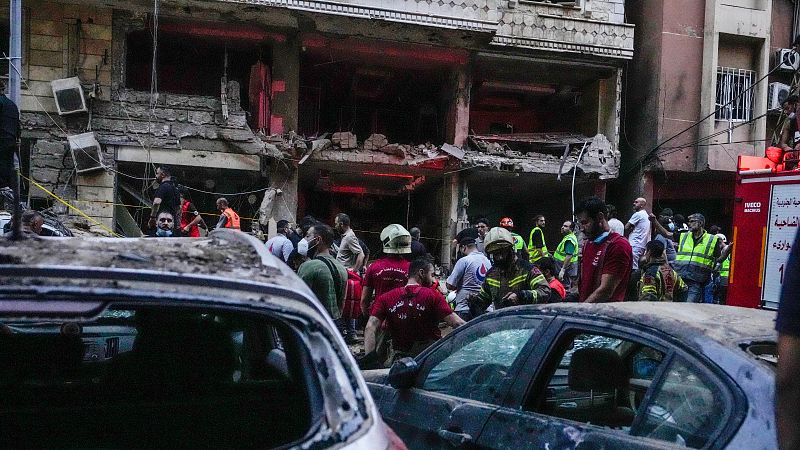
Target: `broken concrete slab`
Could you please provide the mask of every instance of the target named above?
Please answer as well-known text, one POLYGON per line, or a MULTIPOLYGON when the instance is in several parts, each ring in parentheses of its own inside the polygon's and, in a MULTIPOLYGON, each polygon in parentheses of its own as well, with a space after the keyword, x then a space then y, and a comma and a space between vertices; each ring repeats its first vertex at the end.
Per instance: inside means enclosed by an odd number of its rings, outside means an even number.
POLYGON ((396 156, 402 158, 406 158, 408 152, 410 147, 405 145, 397 144, 389 144, 376 149, 377 150, 386 154, 396 156))
POLYGON ((465 151, 459 147, 446 143, 441 146, 441 150, 460 160, 463 160, 465 153, 465 151))
POLYGON ((350 132, 337 132, 332 134, 332 143, 340 148, 344 150, 349 150, 357 148, 357 139, 356 135, 350 132))
POLYGON ((373 134, 364 142, 363 146, 364 150, 378 150, 385 146, 389 144, 388 140, 385 135, 379 134, 373 134))

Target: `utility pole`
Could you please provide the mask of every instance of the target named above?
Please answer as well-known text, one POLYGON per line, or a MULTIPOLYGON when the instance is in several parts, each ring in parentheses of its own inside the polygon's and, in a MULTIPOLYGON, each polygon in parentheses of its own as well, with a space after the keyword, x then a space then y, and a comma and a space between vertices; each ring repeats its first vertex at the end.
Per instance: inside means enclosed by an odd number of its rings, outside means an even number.
POLYGON ((8 97, 19 107, 21 98, 21 72, 22 66, 21 43, 22 35, 21 31, 22 25, 22 10, 21 6, 22 0, 10 0, 10 29, 9 52, 9 70, 8 97))
MULTIPOLYGON (((21 98, 21 79, 22 75, 21 71, 22 65, 21 45, 22 33, 22 11, 21 4, 22 0, 10 0, 9 75, 8 92, 8 96, 19 109, 21 98)), ((14 222, 12 232, 13 239, 19 239, 23 236, 21 232, 22 226, 21 221, 19 161, 19 140, 17 143, 17 150, 14 156, 15 182, 13 187, 14 193, 13 218, 14 222)))

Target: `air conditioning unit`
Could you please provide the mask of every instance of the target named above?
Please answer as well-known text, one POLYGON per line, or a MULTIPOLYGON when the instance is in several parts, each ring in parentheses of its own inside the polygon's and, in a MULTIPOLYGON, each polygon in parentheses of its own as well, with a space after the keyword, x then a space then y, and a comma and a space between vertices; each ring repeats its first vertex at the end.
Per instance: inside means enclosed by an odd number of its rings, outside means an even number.
POLYGON ((68 137, 69 144, 76 172, 79 174, 106 169, 102 157, 102 149, 93 132, 88 132, 81 134, 68 137))
POLYGON ((800 67, 800 56, 797 52, 792 49, 788 48, 780 49, 776 52, 776 65, 778 65, 779 70, 790 71, 797 71, 800 67))
POLYGON ((87 112, 86 102, 82 86, 78 77, 71 77, 73 78, 59 79, 51 81, 51 86, 57 109, 59 115, 65 115, 84 112, 87 112))
POLYGON ((790 94, 790 86, 782 83, 777 82, 769 83, 768 92, 768 110, 779 110, 782 104, 790 94))

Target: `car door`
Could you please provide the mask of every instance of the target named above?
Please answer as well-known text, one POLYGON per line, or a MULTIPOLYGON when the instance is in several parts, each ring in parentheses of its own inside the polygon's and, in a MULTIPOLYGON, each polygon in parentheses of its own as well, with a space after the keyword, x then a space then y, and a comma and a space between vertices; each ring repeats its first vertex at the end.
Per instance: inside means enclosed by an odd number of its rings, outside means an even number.
POLYGON ((504 402, 489 418, 478 440, 478 446, 499 449, 535 448, 565 449, 585 448, 622 448, 647 449, 670 448, 675 444, 634 436, 628 433, 636 418, 636 414, 656 376, 662 368, 669 350, 662 342, 643 340, 639 335, 601 323, 569 323, 557 318, 550 327, 550 331, 540 339, 537 350, 530 355, 504 402), (584 362, 572 361, 580 357, 584 362), (624 365, 624 370, 613 370, 624 365))
POLYGON ((449 335, 436 346, 418 357, 420 367, 415 387, 408 389, 396 389, 387 385, 371 385, 375 398, 380 398, 379 408, 384 419, 404 441, 409 448, 422 449, 483 448, 477 444, 477 438, 486 421, 506 394, 536 341, 545 321, 538 316, 496 315, 489 320, 479 319, 449 335))

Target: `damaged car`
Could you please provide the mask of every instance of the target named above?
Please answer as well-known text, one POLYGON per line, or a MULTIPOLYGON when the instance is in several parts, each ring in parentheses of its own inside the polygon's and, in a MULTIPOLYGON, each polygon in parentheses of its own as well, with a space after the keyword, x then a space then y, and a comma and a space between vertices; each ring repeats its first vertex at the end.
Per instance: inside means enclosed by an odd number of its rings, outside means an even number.
POLYGON ((0 445, 4 448, 288 448, 405 449, 403 444, 381 419, 358 368, 329 316, 305 284, 253 237, 237 231, 219 229, 206 238, 96 239, 48 238, 0 242, 0 383, 4 390, 0 405, 0 445))
POLYGON ((773 312, 716 305, 636 302, 609 304, 557 304, 508 308, 488 314, 463 325, 416 357, 400 359, 389 369, 363 371, 383 418, 412 449, 464 449, 632 449, 693 448, 768 449, 777 448, 773 407, 775 366, 777 362, 773 312))

